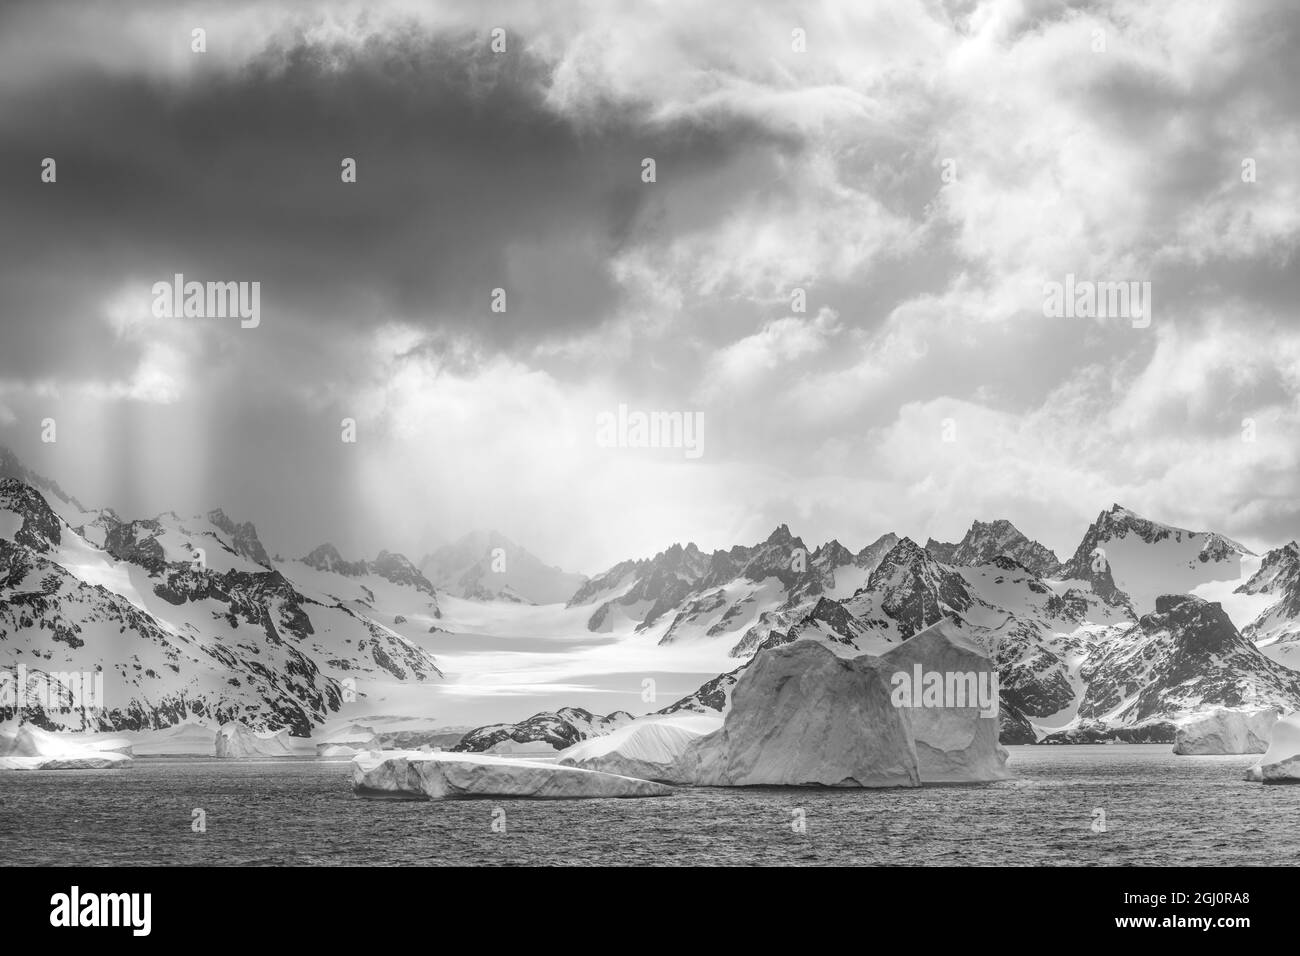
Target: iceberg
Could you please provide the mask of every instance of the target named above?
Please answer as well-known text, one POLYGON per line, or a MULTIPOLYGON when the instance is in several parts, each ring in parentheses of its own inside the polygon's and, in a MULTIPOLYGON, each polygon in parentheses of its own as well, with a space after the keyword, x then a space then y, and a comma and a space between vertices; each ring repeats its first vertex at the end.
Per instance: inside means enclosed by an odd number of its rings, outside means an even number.
POLYGON ((358 724, 346 724, 314 741, 317 757, 351 757, 363 751, 378 750, 383 749, 382 742, 372 727, 358 724))
POLYGON ((309 742, 298 738, 291 738, 286 730, 267 732, 256 732, 241 723, 233 722, 221 726, 217 733, 215 744, 215 757, 227 759, 269 758, 313 755, 314 751, 309 742))
POLYGON ((1173 753, 1183 755, 1217 755, 1265 753, 1274 726, 1280 713, 1276 708, 1220 708, 1181 720, 1176 731, 1173 753))
POLYGON ((559 764, 623 776, 669 783, 684 782, 679 765, 685 750, 693 741, 720 728, 724 720, 720 714, 684 712, 670 715, 656 715, 638 720, 608 734, 582 741, 562 751, 557 759, 559 764))
POLYGON ((840 787, 920 786, 920 779, 909 710, 892 705, 888 664, 868 655, 842 659, 818 641, 801 640, 760 651, 747 667, 733 689, 730 708, 720 729, 690 742, 678 767, 682 781, 704 786, 817 785, 840 787))
POLYGON ((1247 771, 1246 780, 1267 783, 1300 783, 1300 712, 1295 712, 1279 719, 1273 726, 1269 746, 1258 764, 1247 771))
POLYGON ((474 753, 403 751, 360 754, 352 760, 354 791, 362 796, 374 798, 427 799, 514 797, 547 799, 651 797, 671 794, 671 788, 655 782, 541 761, 474 753))
POLYGON ((123 767, 131 762, 130 743, 122 738, 87 740, 70 739, 73 735, 62 735, 48 732, 29 724, 24 724, 13 730, 0 731, 0 770, 106 769, 123 767))
POLYGON ((912 683, 914 674, 938 674, 947 688, 951 686, 962 700, 954 702, 941 695, 940 706, 923 706, 918 698, 909 708, 921 783, 961 783, 994 781, 1013 777, 1006 767, 1008 753, 999 743, 998 685, 995 666, 982 647, 965 637, 948 618, 924 629, 880 656, 893 687, 899 682, 897 674, 912 683), (960 702, 968 702, 974 706, 955 706, 960 702))

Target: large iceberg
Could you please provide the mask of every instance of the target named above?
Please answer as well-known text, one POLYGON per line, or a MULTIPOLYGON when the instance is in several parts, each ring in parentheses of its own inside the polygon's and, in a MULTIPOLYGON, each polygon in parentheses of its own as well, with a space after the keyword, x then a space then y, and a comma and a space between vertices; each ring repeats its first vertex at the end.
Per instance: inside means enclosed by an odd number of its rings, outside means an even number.
POLYGON ((890 665, 871 656, 842 659, 818 641, 802 640, 761 651, 744 671, 733 690, 730 708, 720 729, 688 744, 678 768, 683 781, 705 786, 816 785, 843 787, 917 786, 921 784, 908 709, 892 706, 890 691, 890 665))
POLYGON ((257 732, 238 722, 221 725, 215 739, 215 754, 217 758, 232 759, 268 758, 314 755, 314 748, 308 740, 289 737, 287 730, 268 732, 257 732))
POLYGON ((923 630, 881 656, 893 689, 900 690, 906 682, 910 695, 896 694, 895 703, 906 695, 921 783, 951 783, 984 782, 1011 778, 1006 765, 1008 753, 999 743, 999 697, 996 668, 983 649, 963 635, 948 618, 923 630), (941 693, 926 694, 926 681, 941 682, 941 693))
POLYGON ((720 728, 724 719, 720 714, 684 712, 670 715, 655 715, 640 719, 608 734, 582 741, 560 752, 558 764, 642 779, 669 783, 684 782, 680 764, 687 747, 697 739, 720 728))
POLYGON ((106 769, 123 767, 131 762, 130 741, 119 738, 78 740, 69 735, 50 733, 28 723, 14 729, 0 732, 0 770, 106 769))
POLYGON ((1248 770, 1246 779, 1266 783, 1300 783, 1300 711, 1278 719, 1273 726, 1269 746, 1258 764, 1248 770))
POLYGON ((1268 748, 1270 737, 1280 714, 1276 708, 1219 708, 1187 718, 1179 723, 1172 752, 1182 755, 1219 755, 1264 753, 1268 748))
POLYGON ((360 754, 352 760, 354 790, 361 796, 406 799, 425 799, 519 797, 547 799, 648 797, 666 795, 672 792, 670 788, 655 782, 541 761, 474 753, 406 751, 360 754))

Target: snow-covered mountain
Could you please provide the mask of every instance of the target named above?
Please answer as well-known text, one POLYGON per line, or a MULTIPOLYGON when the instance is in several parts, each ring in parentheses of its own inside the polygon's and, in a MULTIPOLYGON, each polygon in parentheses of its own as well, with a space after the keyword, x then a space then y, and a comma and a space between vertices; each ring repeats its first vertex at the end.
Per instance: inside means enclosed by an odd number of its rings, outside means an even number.
POLYGON ((990 522, 975 521, 961 541, 954 544, 938 542, 931 537, 924 547, 938 560, 948 565, 965 566, 987 564, 1000 555, 1012 557, 1026 568, 1043 577, 1054 577, 1060 569, 1060 561, 1050 549, 1036 541, 1031 540, 1022 533, 1008 520, 1000 519, 990 522))
POLYGON ((439 613, 433 587, 402 556, 385 554, 352 572, 270 560, 251 523, 237 523, 219 511, 188 519, 169 513, 152 519, 125 521, 109 510, 90 512, 50 483, 0 478, 0 663, 8 669, 24 663, 30 685, 61 681, 60 674, 102 671, 106 709, 82 714, 27 706, 26 718, 49 728, 137 729, 166 727, 192 719, 239 720, 257 729, 281 729, 305 736, 352 695, 364 697, 367 682, 424 682, 442 677, 432 656, 412 641, 439 613))
POLYGON ((625 561, 588 581, 569 601, 569 606, 596 605, 587 622, 590 630, 608 632, 629 629, 640 633, 656 629, 661 645, 710 638, 736 641, 732 656, 747 656, 775 630, 783 631, 803 618, 823 596, 835 600, 852 595, 898 538, 885 535, 855 554, 834 539, 812 550, 783 523, 759 544, 705 554, 693 544, 676 544, 650 559, 625 561))
POLYGON ((439 548, 421 560, 420 568, 441 592, 473 600, 502 600, 541 605, 563 603, 586 582, 585 576, 548 565, 520 546, 495 531, 480 531, 467 534, 455 542, 439 548))
POLYGON ((1049 741, 1083 741, 1118 737, 1132 741, 1173 742, 1174 720, 1217 707, 1274 706, 1287 713, 1300 707, 1300 674, 1269 659, 1233 625, 1221 605, 1188 595, 1165 595, 1157 599, 1155 610, 1124 631, 1093 645, 1079 672, 1083 687, 1074 723, 1050 737, 1049 741), (1120 727, 1128 733, 1114 733, 1120 727))
POLYGON ((1267 552, 1258 570, 1243 584, 1235 590, 1239 594, 1266 596, 1275 600, 1241 631, 1258 645, 1268 657, 1300 670, 1300 543, 1293 541, 1284 546, 1267 552))
MULTIPOLYGON (((1259 559, 1220 533, 1188 531, 1145 519, 1117 505, 1099 515, 1066 563, 1004 521, 976 522, 956 545, 885 535, 856 553, 834 540, 811 549, 784 524, 759 543, 705 553, 693 544, 675 544, 651 558, 625 561, 587 581, 549 567, 498 535, 469 536, 415 565, 398 553, 351 559, 324 543, 296 562, 269 558, 254 526, 217 511, 186 519, 171 513, 130 522, 109 511, 90 511, 4 453, 0 456, 0 599, 0 662, 27 660, 37 682, 58 671, 103 670, 110 710, 92 723, 105 729, 166 726, 202 716, 304 733, 338 711, 345 686, 363 696, 366 682, 424 682, 441 676, 421 641, 444 628, 437 581, 464 597, 542 605, 575 586, 563 614, 613 638, 637 636, 666 649, 727 653, 743 662, 664 710, 723 709, 745 661, 771 647, 813 639, 840 655, 882 654, 941 619, 991 654, 1000 672, 1003 741, 1167 738, 1173 721, 1204 707, 1251 703, 1300 706, 1292 663, 1299 665, 1300 546, 1294 542, 1259 559), (1242 561, 1258 570, 1242 581, 1242 561), (1233 588, 1242 601, 1224 610, 1233 588)), ((626 714, 602 718, 569 707, 522 722, 480 728, 466 737, 465 749, 550 747, 612 730, 626 714)), ((42 716, 52 726, 75 724, 79 716, 42 716)), ((533 609, 509 608, 521 623, 533 609)))
POLYGON ((1254 554, 1239 544, 1215 532, 1194 532, 1146 519, 1115 503, 1110 510, 1101 512, 1089 528, 1073 555, 1060 570, 1059 578, 1097 583, 1107 576, 1139 615, 1153 610, 1156 598, 1165 594, 1185 594, 1209 582, 1238 580, 1242 575, 1242 557, 1254 554))

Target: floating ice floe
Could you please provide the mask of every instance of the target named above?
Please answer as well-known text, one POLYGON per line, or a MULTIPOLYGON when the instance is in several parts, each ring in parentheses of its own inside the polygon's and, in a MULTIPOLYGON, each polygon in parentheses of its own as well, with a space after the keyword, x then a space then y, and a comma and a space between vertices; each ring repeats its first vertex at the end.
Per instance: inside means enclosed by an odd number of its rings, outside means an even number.
POLYGON ((1279 715, 1277 708, 1219 708, 1181 720, 1177 728, 1173 752, 1182 755, 1221 755, 1262 753, 1266 752, 1271 734, 1279 715))
POLYGON ((432 799, 494 797, 518 797, 547 799, 648 797, 666 795, 672 792, 670 788, 655 782, 541 761, 475 753, 392 751, 361 754, 352 760, 354 790, 362 796, 407 799, 432 799))

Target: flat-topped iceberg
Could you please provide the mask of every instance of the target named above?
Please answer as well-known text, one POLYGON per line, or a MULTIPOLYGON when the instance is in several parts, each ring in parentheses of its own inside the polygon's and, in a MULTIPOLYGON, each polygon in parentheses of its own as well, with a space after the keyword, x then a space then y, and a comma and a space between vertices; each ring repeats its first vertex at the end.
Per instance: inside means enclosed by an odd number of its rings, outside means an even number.
POLYGON ((24 724, 14 729, 0 732, 0 770, 110 769, 128 765, 132 760, 129 741, 122 738, 76 739, 71 735, 50 733, 30 724, 24 724))
POLYGON ((685 782, 680 764, 684 752, 693 741, 720 728, 723 721, 721 714, 684 712, 670 715, 656 715, 638 720, 605 735, 582 741, 560 752, 558 764, 642 779, 670 783, 685 782))
POLYGON ((1179 722, 1172 752, 1182 755, 1220 755, 1265 753, 1279 713, 1275 707, 1261 708, 1216 708, 1208 712, 1189 717, 1179 722))
POLYGON ((360 754, 352 760, 354 791, 365 797, 409 799, 437 799, 503 797, 551 799, 650 797, 671 794, 671 788, 650 781, 536 760, 517 759, 487 754, 446 752, 391 751, 360 754))
POLYGON ((1266 783, 1300 783, 1300 711, 1278 719, 1273 726, 1269 746, 1258 764, 1248 770, 1246 779, 1266 783))
POLYGON ((982 647, 965 637, 948 618, 924 629, 878 658, 886 666, 896 702, 906 696, 921 783, 952 783, 985 782, 1011 778, 1007 752, 999 743, 999 689, 995 666, 982 647), (942 686, 937 694, 930 689, 936 682, 942 686))
POLYGON ((818 641, 803 640, 759 652, 736 683, 722 728, 689 743, 678 766, 682 781, 704 786, 817 785, 840 787, 917 786, 921 783, 908 709, 893 706, 890 693, 891 666, 871 656, 842 659, 818 641))

